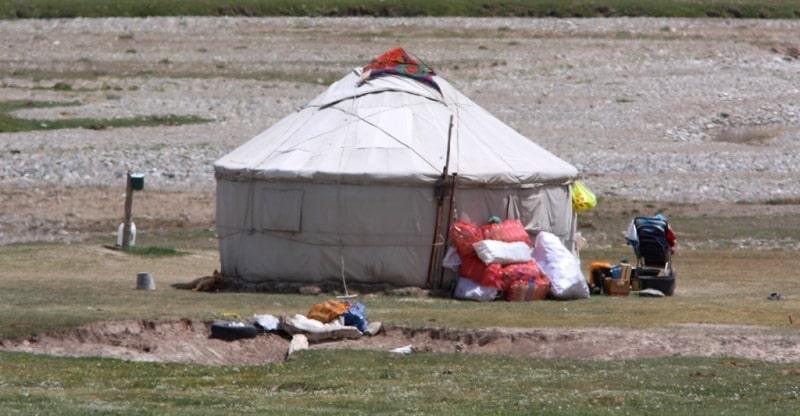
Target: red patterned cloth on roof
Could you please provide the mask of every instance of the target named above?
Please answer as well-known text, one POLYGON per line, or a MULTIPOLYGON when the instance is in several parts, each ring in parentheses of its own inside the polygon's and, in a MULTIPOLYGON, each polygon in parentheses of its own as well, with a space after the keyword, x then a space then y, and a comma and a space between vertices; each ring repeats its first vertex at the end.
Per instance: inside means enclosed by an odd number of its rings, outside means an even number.
POLYGON ((410 57, 402 48, 398 47, 387 52, 374 59, 362 68, 361 82, 365 82, 369 79, 388 74, 410 77, 419 81, 428 83, 438 90, 440 89, 433 78, 435 72, 424 64, 410 57))

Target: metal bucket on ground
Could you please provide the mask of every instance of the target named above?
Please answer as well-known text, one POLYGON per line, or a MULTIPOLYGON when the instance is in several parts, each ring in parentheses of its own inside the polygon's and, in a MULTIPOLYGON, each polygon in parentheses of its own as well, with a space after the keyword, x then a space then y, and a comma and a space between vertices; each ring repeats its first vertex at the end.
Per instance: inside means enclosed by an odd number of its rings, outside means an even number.
POLYGON ((137 284, 136 288, 139 290, 155 290, 155 284, 151 273, 147 272, 138 272, 137 275, 137 284))

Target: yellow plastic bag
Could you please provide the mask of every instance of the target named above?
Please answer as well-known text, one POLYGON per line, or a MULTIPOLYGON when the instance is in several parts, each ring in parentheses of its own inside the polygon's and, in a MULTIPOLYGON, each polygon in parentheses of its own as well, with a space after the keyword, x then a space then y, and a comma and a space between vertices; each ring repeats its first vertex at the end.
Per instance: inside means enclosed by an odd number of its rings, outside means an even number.
POLYGON ((597 203, 597 199, 594 193, 580 181, 576 180, 573 184, 571 192, 574 211, 577 213, 589 210, 595 207, 597 203))
POLYGON ((347 311, 350 305, 346 303, 335 300, 330 300, 313 305, 306 317, 310 319, 314 319, 324 323, 329 323, 336 319, 347 311))

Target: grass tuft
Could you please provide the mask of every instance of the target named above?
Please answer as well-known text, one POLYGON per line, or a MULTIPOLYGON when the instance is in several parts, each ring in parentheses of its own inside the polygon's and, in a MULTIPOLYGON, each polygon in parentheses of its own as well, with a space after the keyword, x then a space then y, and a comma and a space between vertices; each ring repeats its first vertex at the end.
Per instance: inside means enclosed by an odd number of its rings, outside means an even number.
POLYGON ((149 257, 160 257, 179 256, 188 255, 188 252, 180 251, 170 247, 148 246, 143 247, 139 246, 129 246, 124 249, 125 252, 136 255, 140 256, 149 257))
POLYGON ((780 199, 770 199, 766 201, 765 202, 766 205, 800 205, 800 198, 782 198, 780 199))
MULTIPOLYGON (((0 133, 9 133, 29 131, 81 128, 95 130, 103 130, 107 128, 124 128, 162 126, 174 126, 190 124, 198 124, 211 122, 212 120, 196 116, 161 115, 142 116, 131 118, 107 119, 94 119, 82 118, 55 120, 25 119, 14 117, 8 113, 15 110, 29 108, 42 108, 68 106, 80 106, 79 102, 25 101, 0 101, 0 133)), ((60 89, 68 88, 65 86, 60 89)))

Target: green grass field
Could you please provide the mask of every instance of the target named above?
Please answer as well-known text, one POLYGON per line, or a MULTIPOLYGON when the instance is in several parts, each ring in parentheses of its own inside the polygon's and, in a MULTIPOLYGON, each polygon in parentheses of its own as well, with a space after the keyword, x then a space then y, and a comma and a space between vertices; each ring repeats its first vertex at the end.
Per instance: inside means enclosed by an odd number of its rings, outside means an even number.
POLYGON ((0 396, 5 414, 44 415, 261 415, 265 413, 283 415, 325 415, 329 414, 382 415, 414 414, 421 415, 621 415, 790 415, 798 408, 800 366, 717 359, 671 359, 593 362, 431 354, 400 356, 381 352, 303 351, 296 360, 282 365, 243 367, 214 367, 153 363, 134 363, 92 358, 55 358, 8 353, 0 355, 2 370, 0 396))
MULTIPOLYGON (((7 414, 44 415, 124 414, 197 415, 226 414, 329 414, 342 411, 358 414, 544 414, 549 415, 664 414, 790 414, 800 401, 800 363, 782 364, 738 359, 674 358, 592 361, 421 353, 404 356, 383 352, 312 350, 299 352, 294 361, 256 366, 212 366, 130 362, 98 358, 59 358, 7 352, 0 353, 0 399, 7 414)), ((77 244, 13 244, 0 249, 0 263, 6 267, 0 281, 0 334, 3 339, 57 331, 98 320, 195 318, 212 321, 230 313, 248 317, 255 313, 301 313, 328 296, 284 295, 261 293, 200 294, 168 288, 169 283, 188 280, 217 266, 218 254, 207 235, 168 234, 152 235, 142 232, 137 238, 138 244, 172 247, 187 254, 176 256, 145 256, 104 249, 100 240, 77 244), (157 291, 135 291, 135 274, 144 268, 154 274, 157 291)), ((368 307, 370 320, 413 327, 483 328, 492 326, 569 328, 602 326, 661 327, 682 323, 760 325, 769 333, 791 335, 797 331, 786 318, 798 309, 793 250, 744 251, 734 248, 684 250, 675 256, 681 275, 675 296, 662 300, 598 296, 573 302, 476 303, 437 298, 416 299, 391 295, 361 297, 368 307), (783 292, 791 298, 785 302, 765 301, 767 292, 783 292)), ((615 259, 629 254, 624 244, 609 249, 582 251, 583 266, 594 260, 615 259)), ((702 226, 716 230, 712 220, 702 226)))
POLYGON ((414 0, 387 1, 381 0, 321 0, 305 2, 290 0, 224 0, 220 1, 196 0, 97 0, 89 2, 78 0, 0 0, 0 19, 31 18, 56 18, 121 16, 130 17, 194 15, 203 16, 362 16, 389 17, 411 16, 534 17, 608 17, 631 16, 674 17, 776 18, 791 19, 800 17, 800 7, 795 0, 719 0, 709 1, 687 0, 589 0, 567 1, 541 0, 490 0, 486 1, 466 0, 456 0, 437 2, 414 0))

